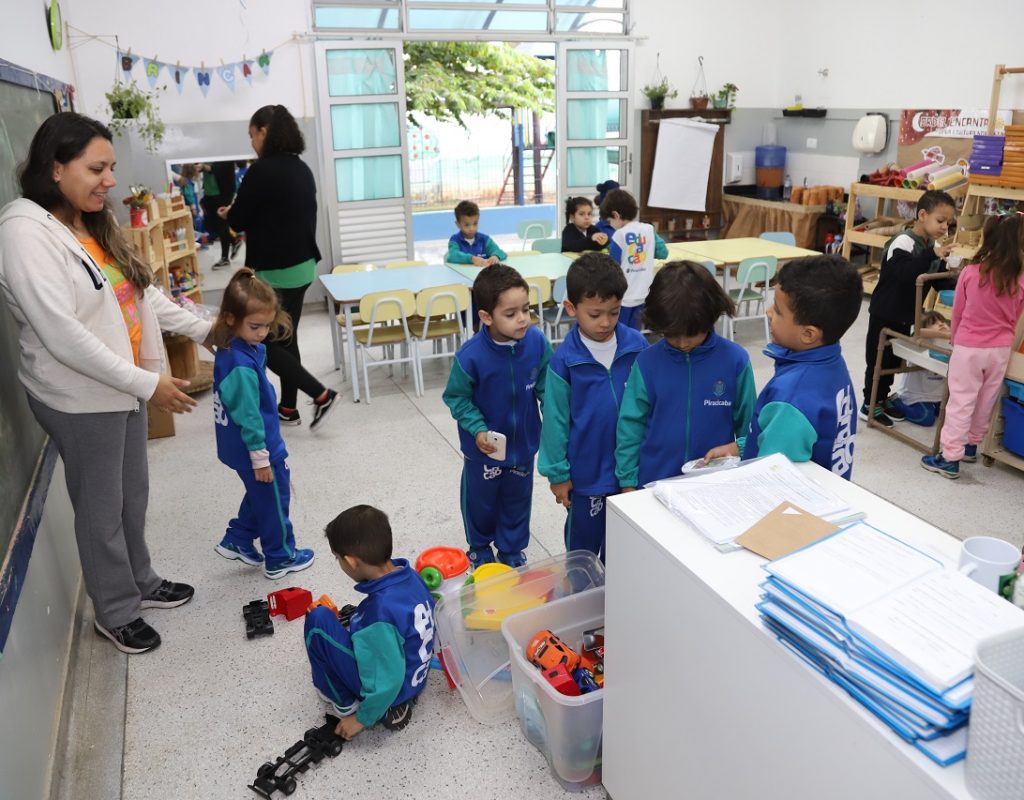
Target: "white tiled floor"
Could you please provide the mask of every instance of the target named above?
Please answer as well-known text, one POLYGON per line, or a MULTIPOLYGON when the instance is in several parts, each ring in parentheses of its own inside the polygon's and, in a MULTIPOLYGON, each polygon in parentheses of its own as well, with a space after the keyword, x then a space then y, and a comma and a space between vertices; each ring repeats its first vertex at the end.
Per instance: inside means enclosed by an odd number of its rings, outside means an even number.
MULTIPOLYGON (((321 530, 334 515, 356 502, 378 505, 392 517, 396 554, 413 558, 427 546, 464 544, 458 508, 460 462, 455 425, 440 397, 448 368, 440 360, 426 364, 426 396, 415 398, 410 380, 390 380, 383 369, 372 372, 373 405, 344 402, 318 436, 304 426, 285 430, 294 482, 292 514, 299 545, 317 549, 317 563, 291 581, 273 584, 256 571, 217 557, 212 550, 243 494, 239 478, 216 461, 209 392, 203 395, 195 412, 178 420, 176 437, 150 443, 151 498, 148 535, 156 566, 165 575, 197 586, 195 602, 178 610, 149 612, 148 617, 164 638, 159 651, 128 659, 122 797, 133 800, 163 797, 243 798, 259 764, 276 756, 322 718, 323 707, 312 688, 301 639, 302 623, 275 618, 275 636, 248 641, 244 635, 241 606, 282 585, 304 585, 316 595, 329 592, 339 605, 359 599, 331 557, 321 530)), ((375 729, 358 737, 337 759, 325 761, 301 778, 297 798, 320 798, 552 798, 564 796, 541 755, 524 740, 515 721, 488 728, 475 722, 438 673, 433 673, 410 726, 398 734, 375 729)), ((1021 474, 1001 467, 967 466, 965 477, 954 483, 921 470, 916 451, 870 429, 857 436, 854 481, 960 537, 990 533, 1021 542, 1019 519, 1021 474)), ((535 486, 531 560, 562 551, 563 514, 539 476, 535 486)), ((328 316, 312 306, 301 322, 304 363, 331 386, 340 388, 340 374, 332 371, 328 316)), ((771 367, 761 352, 758 323, 740 323, 740 341, 750 349, 759 388, 767 381, 771 367)), ((860 384, 862 343, 867 320, 866 309, 844 342, 855 385, 860 384)), ((98 653, 114 669, 123 669, 124 660, 109 648, 98 653)), ((108 782, 116 786, 120 760, 107 767, 108 782)), ((604 796, 599 787, 584 796, 604 796)), ((78 670, 96 669, 86 660, 78 670)))

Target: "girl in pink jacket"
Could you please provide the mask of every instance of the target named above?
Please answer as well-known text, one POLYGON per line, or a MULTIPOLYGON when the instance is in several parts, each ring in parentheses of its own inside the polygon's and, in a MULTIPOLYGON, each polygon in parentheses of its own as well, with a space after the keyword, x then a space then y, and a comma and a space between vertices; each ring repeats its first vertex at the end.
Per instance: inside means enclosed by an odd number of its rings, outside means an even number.
POLYGON ((959 478, 959 462, 976 462, 977 448, 986 435, 992 410, 999 396, 1013 345, 1016 325, 1024 309, 1024 217, 1020 212, 1006 216, 990 218, 986 224, 976 263, 969 264, 962 272, 957 283, 952 320, 953 353, 950 359, 947 379, 949 392, 939 454, 923 456, 921 463, 924 468, 952 479, 959 478))

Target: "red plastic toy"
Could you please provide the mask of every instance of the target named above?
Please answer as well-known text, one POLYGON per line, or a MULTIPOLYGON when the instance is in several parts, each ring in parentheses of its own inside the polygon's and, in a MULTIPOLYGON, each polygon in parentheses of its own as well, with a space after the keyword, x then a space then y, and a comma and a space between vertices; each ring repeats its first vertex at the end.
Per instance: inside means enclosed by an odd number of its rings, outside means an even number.
POLYGON ((548 671, 560 665, 565 667, 567 674, 578 667, 580 663, 580 656, 570 648, 557 636, 549 630, 543 630, 536 633, 525 649, 525 655, 528 660, 547 674, 548 671))
POLYGON ((441 546, 430 548, 422 552, 416 561, 415 568, 431 591, 436 592, 446 580, 467 574, 470 568, 470 563, 464 551, 458 548, 441 546))
POLYGON ((312 595, 309 590, 299 587, 290 587, 267 594, 270 615, 284 615, 288 621, 304 616, 312 602, 312 595))
POLYGON ((564 695, 571 696, 580 696, 580 689, 576 682, 564 664, 559 664, 552 669, 541 671, 547 681, 552 685, 555 690, 564 695))

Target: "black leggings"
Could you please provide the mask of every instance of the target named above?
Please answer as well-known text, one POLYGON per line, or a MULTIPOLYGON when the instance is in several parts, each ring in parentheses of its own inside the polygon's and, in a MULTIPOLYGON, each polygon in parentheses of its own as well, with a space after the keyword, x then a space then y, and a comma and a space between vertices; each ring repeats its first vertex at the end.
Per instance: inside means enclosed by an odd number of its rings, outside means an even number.
POLYGON ((298 391, 300 390, 314 399, 322 395, 325 390, 324 386, 302 366, 298 343, 298 330, 303 304, 304 295, 310 284, 299 287, 286 289, 275 288, 282 307, 291 317, 293 329, 291 337, 284 340, 269 342, 267 346, 267 367, 280 377, 281 384, 280 406, 291 409, 296 408, 298 391))
POLYGON ((230 253, 230 248, 236 239, 231 235, 228 222, 218 216, 217 209, 231 202, 231 197, 218 196, 203 196, 201 203, 204 217, 203 223, 206 230, 210 235, 219 239, 222 259, 228 260, 230 253))

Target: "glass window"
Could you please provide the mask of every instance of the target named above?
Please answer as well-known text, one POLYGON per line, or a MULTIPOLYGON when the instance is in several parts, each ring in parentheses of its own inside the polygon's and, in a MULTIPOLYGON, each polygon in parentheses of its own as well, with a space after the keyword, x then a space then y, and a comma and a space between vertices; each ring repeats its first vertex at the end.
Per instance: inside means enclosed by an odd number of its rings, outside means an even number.
POLYGON ((567 90, 572 91, 623 91, 627 89, 625 76, 626 60, 626 51, 612 50, 573 50, 568 51, 566 60, 567 80, 567 90))
POLYGON ((327 57, 328 93, 333 97, 391 94, 397 94, 397 77, 393 49, 348 49, 328 50, 327 57))
MULTIPOLYGON (((555 4, 558 9, 565 6, 580 6, 592 9, 624 9, 624 0, 556 0, 555 4)), ((519 2, 522 0, 515 0, 519 2)))
POLYGON ((403 186, 402 159, 400 155, 335 158, 337 194, 338 202, 350 202, 404 197, 403 186))
POLYGON ((625 32, 625 18, 623 14, 611 12, 594 12, 586 13, 566 12, 556 14, 556 32, 578 32, 582 33, 620 35, 625 32))
POLYGON ((397 103, 354 103, 343 105, 335 105, 331 107, 331 124, 334 150, 349 150, 371 148, 396 147, 400 146, 400 135, 398 107, 397 103))
POLYGON ((397 8, 351 7, 316 7, 313 26, 321 28, 367 30, 383 29, 396 31, 399 27, 399 16, 397 8))
POLYGON ((567 123, 567 137, 571 140, 617 138, 622 138, 626 135, 622 124, 625 108, 625 100, 613 99, 575 100, 569 99, 567 105, 568 116, 567 123))
POLYGON ((578 187, 592 187, 609 179, 615 180, 621 183, 624 179, 623 165, 626 147, 602 147, 567 147, 567 184, 570 189, 578 187))
POLYGON ((423 9, 409 8, 409 30, 428 31, 472 30, 546 32, 548 28, 546 11, 503 11, 481 10, 423 9))

